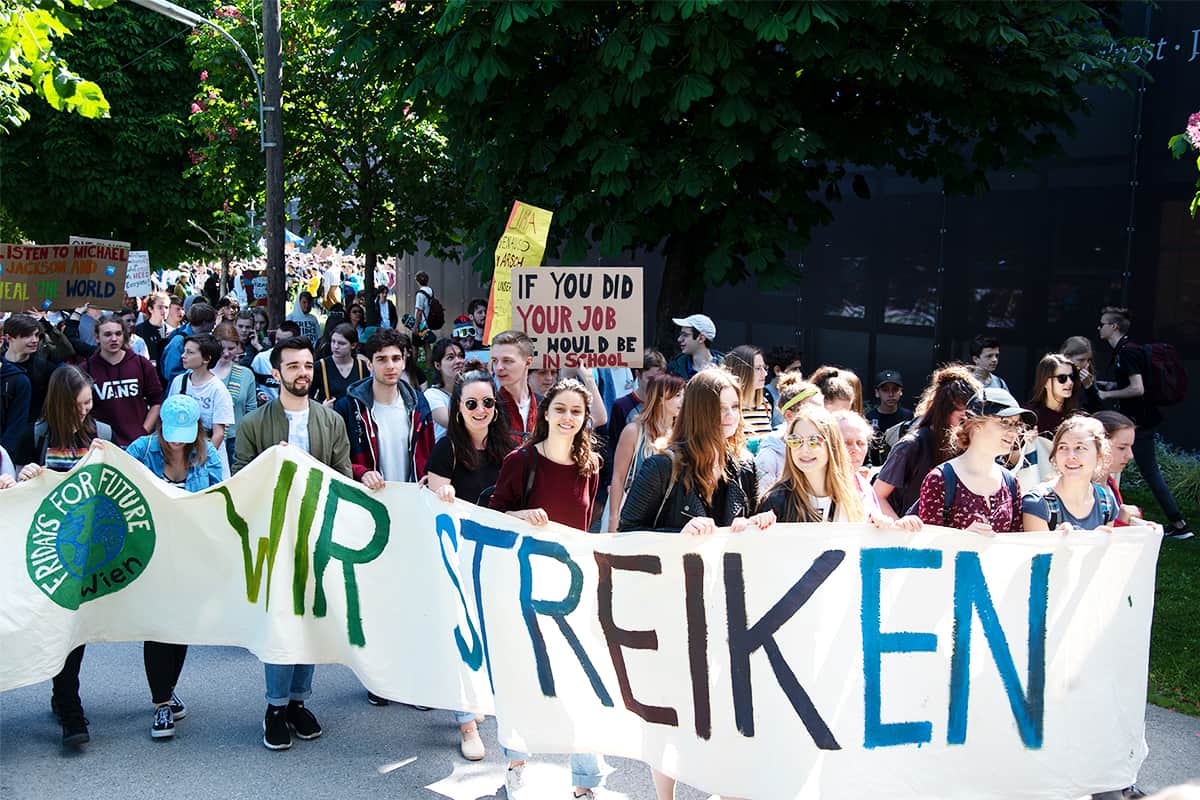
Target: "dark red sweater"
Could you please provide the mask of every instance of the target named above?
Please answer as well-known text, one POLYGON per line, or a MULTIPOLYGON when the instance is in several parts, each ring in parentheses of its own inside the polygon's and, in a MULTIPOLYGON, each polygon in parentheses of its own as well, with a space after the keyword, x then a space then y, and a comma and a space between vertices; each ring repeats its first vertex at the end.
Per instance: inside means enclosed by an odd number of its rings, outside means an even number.
POLYGON ((108 424, 113 429, 113 442, 124 448, 134 440, 146 434, 143 426, 150 408, 162 403, 164 392, 154 365, 142 356, 126 351, 123 360, 115 365, 110 364, 97 352, 85 361, 82 368, 94 381, 95 399, 93 413, 96 419, 108 424))
POLYGON ((590 525, 599 479, 598 471, 589 477, 582 476, 574 465, 560 465, 527 448, 521 448, 510 453, 504 459, 490 503, 491 508, 501 511, 512 511, 537 508, 544 509, 551 520, 586 532, 590 525), (534 458, 537 462, 534 481, 526 502, 522 504, 528 471, 534 458))

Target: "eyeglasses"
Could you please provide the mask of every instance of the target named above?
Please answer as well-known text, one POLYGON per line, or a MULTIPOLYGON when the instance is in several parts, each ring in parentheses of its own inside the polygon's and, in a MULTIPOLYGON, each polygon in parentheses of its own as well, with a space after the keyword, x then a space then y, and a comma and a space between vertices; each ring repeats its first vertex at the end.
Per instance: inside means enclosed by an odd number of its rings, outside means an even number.
POLYGON ((806 437, 795 434, 790 434, 784 437, 784 441, 789 448, 799 448, 806 445, 808 449, 815 450, 819 449, 824 445, 825 437, 818 435, 814 435, 806 437))
POLYGON ((455 338, 467 338, 474 337, 476 330, 473 326, 461 326, 453 329, 452 336, 455 338))
POLYGON ((1070 374, 1057 374, 1053 376, 1056 382, 1060 384, 1065 384, 1069 382, 1074 382, 1074 377, 1070 374))
POLYGON ((468 411, 473 411, 477 409, 481 402, 484 408, 489 410, 494 408, 496 403, 495 399, 491 397, 482 398, 482 401, 477 400, 474 398, 469 398, 463 401, 463 405, 467 408, 468 411))

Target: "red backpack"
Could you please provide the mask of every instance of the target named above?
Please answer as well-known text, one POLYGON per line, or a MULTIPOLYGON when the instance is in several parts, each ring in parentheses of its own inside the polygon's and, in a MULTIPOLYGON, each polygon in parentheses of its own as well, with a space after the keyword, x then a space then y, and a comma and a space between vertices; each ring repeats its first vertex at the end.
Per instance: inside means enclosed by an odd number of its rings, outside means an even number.
POLYGON ((1170 344, 1160 342, 1143 345, 1127 342, 1125 346, 1139 349, 1145 361, 1145 372, 1144 377, 1146 397, 1148 401, 1160 407, 1178 404, 1186 398, 1188 385, 1187 373, 1175 347, 1170 344))

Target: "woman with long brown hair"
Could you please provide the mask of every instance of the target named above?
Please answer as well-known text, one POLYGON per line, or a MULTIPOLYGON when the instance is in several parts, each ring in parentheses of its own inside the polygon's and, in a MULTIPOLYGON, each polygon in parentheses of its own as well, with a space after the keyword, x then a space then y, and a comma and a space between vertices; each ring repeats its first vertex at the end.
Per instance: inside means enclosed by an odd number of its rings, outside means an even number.
POLYGON ((685 382, 681 377, 668 373, 660 373, 645 380, 645 402, 640 414, 622 430, 613 458, 613 480, 610 490, 606 531, 617 532, 623 499, 645 459, 661 451, 669 436, 682 404, 685 382))
POLYGON ((1082 410, 1091 413, 1103 409, 1103 403, 1099 395, 1099 388, 1096 384, 1093 350, 1091 341, 1085 336, 1071 336, 1064 341, 1058 351, 1075 365, 1078 371, 1078 383, 1080 390, 1078 407, 1082 410))
MULTIPOLYGON (((592 435, 590 414, 591 393, 579 380, 570 378, 559 380, 544 397, 539 405, 533 433, 529 441, 504 459, 489 506, 517 517, 533 525, 544 525, 552 521, 584 531, 589 529, 599 484, 600 460, 592 435)), ((589 797, 602 780, 600 757, 591 753, 577 753, 570 756, 575 797, 589 797)), ((523 773, 528 754, 503 748, 509 761, 505 785, 510 797, 516 796, 523 783, 523 773)))
POLYGON ((768 374, 762 350, 752 345, 740 345, 725 356, 724 365, 739 380, 744 433, 751 443, 751 450, 756 452, 756 441, 759 437, 771 434, 773 409, 765 391, 765 387, 768 374))
MULTIPOLYGON (((741 407, 741 387, 737 379, 725 369, 702 369, 687 382, 682 405, 665 452, 648 457, 640 468, 621 509, 618 530, 676 532, 698 535, 714 533, 721 526, 737 533, 751 527, 766 528, 776 520, 773 511, 755 513, 759 498, 755 468, 744 446, 741 407)), ((657 800, 673 799, 676 779, 652 769, 657 800)))
MULTIPOLYGON (((111 441, 112 432, 108 425, 91 417, 94 395, 92 379, 76 367, 64 365, 55 370, 49 379, 42 417, 34 426, 34 450, 37 460, 24 466, 19 474, 21 482, 35 478, 46 469, 64 472, 71 470, 87 453, 89 449, 102 441, 111 441)), ((79 674, 85 647, 81 645, 69 653, 62 669, 52 680, 51 708, 61 724, 63 745, 76 746, 90 741, 90 737, 79 694, 79 674)))
POLYGON ((1052 438, 1062 421, 1076 412, 1082 392, 1079 372, 1074 363, 1063 354, 1051 353, 1043 356, 1037 364, 1033 384, 1034 389, 1029 408, 1036 414, 1038 435, 1052 438))
POLYGON ((916 411, 917 423, 891 450, 874 483, 874 487, 884 514, 894 519, 904 516, 920 497, 922 481, 931 468, 954 457, 959 450, 949 434, 962 421, 967 403, 982 386, 966 366, 956 364, 943 367, 935 371, 918 404, 916 411))

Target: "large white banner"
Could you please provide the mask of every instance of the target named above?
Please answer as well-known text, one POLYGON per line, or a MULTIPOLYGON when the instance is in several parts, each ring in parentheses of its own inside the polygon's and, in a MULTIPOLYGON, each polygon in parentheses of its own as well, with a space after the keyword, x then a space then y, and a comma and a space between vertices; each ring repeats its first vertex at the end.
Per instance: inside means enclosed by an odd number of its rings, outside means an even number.
POLYGON ((1067 798, 1130 785, 1145 755, 1143 721, 1158 532, 1145 526, 1114 533, 1030 534, 986 538, 935 527, 911 535, 856 525, 808 525, 700 538, 659 534, 591 535, 556 526, 538 527, 462 502, 448 505, 410 484, 369 492, 294 450, 279 446, 216 489, 192 496, 161 483, 122 452, 107 447, 66 476, 50 474, 0 494, 0 691, 48 679, 79 642, 145 640, 245 646, 266 662, 346 663, 372 691, 397 700, 497 714, 501 742, 532 753, 588 751, 638 758, 705 790, 756 798, 1067 798))

